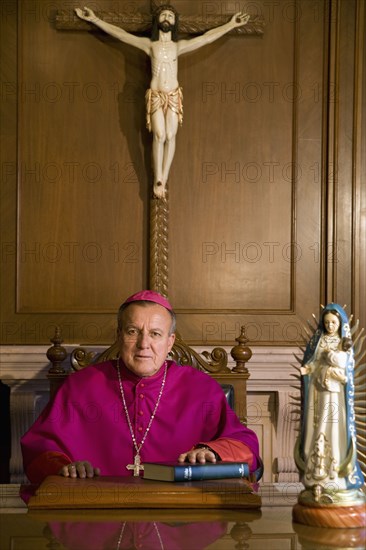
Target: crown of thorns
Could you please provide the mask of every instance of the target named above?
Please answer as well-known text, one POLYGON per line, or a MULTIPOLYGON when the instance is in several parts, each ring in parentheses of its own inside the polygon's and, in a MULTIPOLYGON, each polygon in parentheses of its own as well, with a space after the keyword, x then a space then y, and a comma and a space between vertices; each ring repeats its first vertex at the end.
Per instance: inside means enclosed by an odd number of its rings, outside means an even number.
POLYGON ((154 16, 158 17, 162 11, 169 11, 175 14, 176 18, 179 15, 178 12, 175 7, 174 7, 170 4, 161 4, 156 8, 154 12, 154 16))

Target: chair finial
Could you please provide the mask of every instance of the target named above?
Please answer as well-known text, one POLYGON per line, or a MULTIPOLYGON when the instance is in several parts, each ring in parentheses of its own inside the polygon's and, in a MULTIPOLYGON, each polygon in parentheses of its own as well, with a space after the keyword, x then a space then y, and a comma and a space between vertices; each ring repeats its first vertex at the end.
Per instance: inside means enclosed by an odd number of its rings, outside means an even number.
POLYGON ((245 334, 245 326, 241 326, 241 334, 236 340, 238 343, 238 345, 234 346, 231 351, 231 355, 236 363, 236 366, 232 370, 237 373, 247 373, 248 369, 246 368, 245 363, 251 359, 252 353, 251 349, 245 345, 248 341, 245 334))
POLYGON ((49 340, 54 344, 47 351, 47 357, 52 364, 52 365, 48 372, 50 374, 64 374, 65 370, 62 365, 67 356, 67 352, 65 348, 61 345, 63 341, 60 326, 55 326, 55 333, 54 337, 49 340))

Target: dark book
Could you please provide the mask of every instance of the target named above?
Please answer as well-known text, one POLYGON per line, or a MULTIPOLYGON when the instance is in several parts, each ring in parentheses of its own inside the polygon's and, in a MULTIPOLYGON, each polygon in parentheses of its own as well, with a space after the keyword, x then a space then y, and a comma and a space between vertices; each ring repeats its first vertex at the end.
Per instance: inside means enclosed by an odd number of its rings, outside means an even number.
POLYGON ((147 479, 163 481, 188 481, 205 480, 235 478, 244 478, 249 479, 249 467, 247 463, 243 462, 219 462, 215 463, 207 462, 204 464, 197 463, 193 464, 187 462, 183 463, 148 463, 144 462, 144 478, 147 479))

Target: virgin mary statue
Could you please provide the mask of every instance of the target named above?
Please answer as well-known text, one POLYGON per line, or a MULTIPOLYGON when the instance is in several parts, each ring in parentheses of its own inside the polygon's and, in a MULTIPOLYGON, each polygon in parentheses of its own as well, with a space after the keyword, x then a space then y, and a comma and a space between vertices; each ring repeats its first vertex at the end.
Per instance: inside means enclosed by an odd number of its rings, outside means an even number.
POLYGON ((349 322, 344 309, 337 304, 330 303, 323 310, 317 329, 307 344, 300 371, 301 375, 302 403, 301 428, 295 451, 295 458, 305 489, 300 496, 299 502, 343 506, 359 504, 364 501, 364 495, 361 489, 363 482, 363 476, 356 454, 356 437, 354 399, 355 392, 354 381, 354 350, 349 322))

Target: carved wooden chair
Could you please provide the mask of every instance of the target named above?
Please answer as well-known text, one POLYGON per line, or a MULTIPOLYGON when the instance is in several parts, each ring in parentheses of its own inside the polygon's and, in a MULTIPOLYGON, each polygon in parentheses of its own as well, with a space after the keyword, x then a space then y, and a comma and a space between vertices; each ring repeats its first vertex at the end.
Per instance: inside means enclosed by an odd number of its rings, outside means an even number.
MULTIPOLYGON (((241 422, 245 424, 247 420, 247 381, 250 375, 246 365, 252 354, 250 348, 246 346, 247 340, 245 334, 244 327, 242 327, 240 336, 236 339, 237 343, 231 350, 231 355, 235 362, 235 366, 231 370, 228 366, 228 354, 224 348, 217 347, 210 352, 205 351, 200 354, 186 344, 178 333, 169 357, 181 366, 189 365, 212 376, 221 385, 230 405, 235 411, 241 422)), ((48 377, 50 384, 50 392, 51 398, 62 383, 73 371, 77 371, 89 365, 116 358, 118 357, 118 341, 101 353, 92 352, 80 347, 73 350, 70 356, 71 364, 71 369, 66 370, 64 363, 67 353, 64 347, 60 328, 56 327, 55 335, 51 340, 53 346, 48 349, 47 356, 52 365, 48 372, 48 377)))

